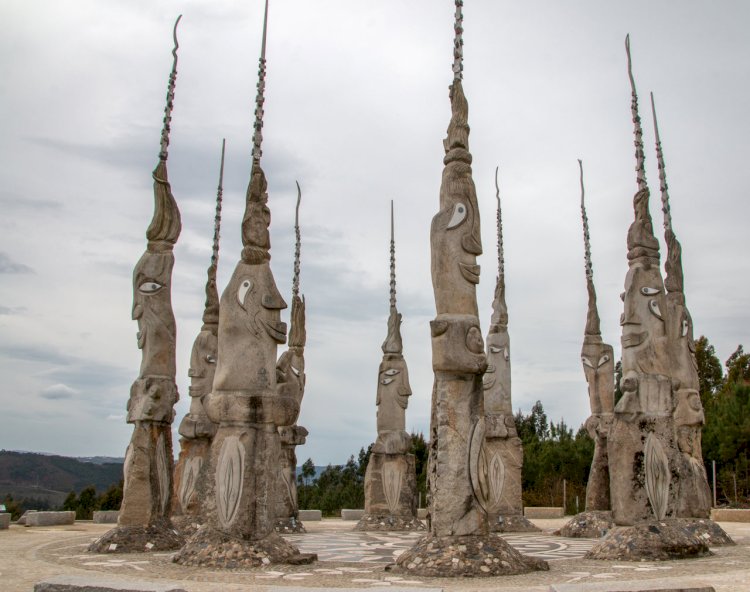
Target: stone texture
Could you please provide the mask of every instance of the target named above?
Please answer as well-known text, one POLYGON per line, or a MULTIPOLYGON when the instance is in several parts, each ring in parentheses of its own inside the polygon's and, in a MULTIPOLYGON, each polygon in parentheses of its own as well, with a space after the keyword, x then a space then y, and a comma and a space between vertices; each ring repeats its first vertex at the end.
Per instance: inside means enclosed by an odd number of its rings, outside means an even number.
POLYGON ((688 531, 681 519, 641 521, 633 526, 612 528, 606 536, 596 543, 586 555, 586 559, 596 559, 625 561, 660 561, 700 557, 712 555, 706 542, 688 531))
POLYGON ((296 517, 292 516, 285 519, 277 519, 275 526, 275 531, 282 534, 292 534, 305 533, 307 532, 302 521, 296 517))
POLYGON ((536 532, 540 532, 541 529, 535 525, 523 515, 498 515, 489 525, 492 531, 498 533, 513 533, 536 532))
POLYGON ((710 519, 719 522, 750 522, 750 509, 713 508, 711 511, 710 519))
POLYGON ((364 516, 365 512, 363 509, 341 509, 340 514, 342 520, 360 520, 364 516))
POLYGON ((66 525, 71 525, 75 523, 75 511, 39 511, 28 514, 24 526, 31 527, 66 525))
POLYGON ((606 535, 615 525, 610 511, 586 511, 576 515, 561 528, 555 534, 565 537, 574 538, 600 538, 606 535))
POLYGON ((36 510, 26 510, 22 515, 17 522, 18 525, 25 525, 29 514, 36 512, 38 511, 36 510))
POLYGON ((732 539, 720 526, 710 519, 692 518, 684 518, 682 521, 686 530, 705 542, 710 547, 718 546, 735 545, 735 543, 732 539))
POLYGON ((715 588, 711 586, 671 585, 667 584, 669 587, 660 582, 605 582, 589 583, 583 584, 579 582, 573 584, 552 584, 549 589, 549 592, 716 592, 715 588))
POLYGON ((0 529, 8 529, 11 521, 11 514, 9 513, 0 513, 0 529))
POLYGON ((184 544, 185 540, 169 521, 165 520, 146 526, 121 526, 109 531, 89 545, 88 551, 96 553, 127 553, 168 551, 180 548, 184 544))
POLYGON ((322 514, 321 510, 311 509, 313 510, 298 510, 298 516, 301 521, 322 521, 322 514))
MULTIPOLYGON (((270 266, 270 210, 268 206, 267 182, 261 164, 261 136, 265 81, 265 56, 262 52, 260 60, 252 167, 241 230, 243 247, 241 257, 221 297, 218 326, 218 357, 211 393, 202 398, 207 417, 219 427, 213 439, 203 479, 198 481, 198 495, 203 499, 206 522, 187 542, 173 559, 180 564, 230 568, 277 562, 297 562, 300 556, 298 549, 275 533, 279 487, 278 463, 281 453, 281 440, 278 427, 293 425, 299 413, 299 400, 277 376, 277 346, 286 342, 286 324, 281 321, 280 313, 287 305, 278 290, 270 266)), ((264 40, 268 19, 264 19, 264 40)))
POLYGON ((529 518, 545 519, 552 518, 559 518, 564 516, 564 509, 561 507, 527 507, 524 508, 524 517, 529 518))
POLYGON ((109 510, 107 511, 97 511, 93 512, 93 523, 118 523, 119 511, 115 510, 109 510))
POLYGON ((425 525, 417 518, 405 516, 405 517, 394 516, 390 514, 384 514, 380 515, 374 514, 364 514, 354 529, 358 531, 379 531, 383 532, 398 531, 425 531, 425 525))
POLYGON ((438 213, 433 217, 430 233, 432 279, 437 317, 431 322, 432 356, 434 379, 431 410, 429 463, 428 470, 429 534, 396 559, 396 569, 405 573, 428 576, 485 576, 526 572, 547 567, 546 562, 524 558, 499 537, 490 533, 487 515, 480 502, 484 464, 480 458, 487 434, 482 379, 488 363, 478 317, 476 293, 480 270, 476 257, 482 253, 479 212, 471 165, 472 157, 469 151, 468 105, 461 82, 463 47, 463 0, 456 0, 453 79, 450 89, 451 118, 443 145, 445 152, 438 213))
MULTIPOLYGON (((130 549, 127 542, 134 542, 133 531, 149 532, 163 528, 159 541, 174 540, 170 521, 173 471, 172 425, 175 404, 179 398, 175 378, 176 324, 171 302, 172 271, 174 264, 173 249, 181 230, 180 212, 171 191, 167 171, 167 151, 177 65, 176 35, 177 19, 174 34, 175 44, 173 65, 169 80, 159 161, 152 175, 154 183, 154 215, 146 232, 147 248, 133 271, 133 301, 132 318, 138 322, 137 344, 142 351, 140 372, 131 389, 127 407, 126 421, 133 425, 133 433, 125 455, 123 499, 116 529, 108 537, 120 552, 144 551, 140 540, 130 549), (118 535, 117 529, 127 529, 118 535)), ((93 544, 89 549, 97 553, 105 550, 93 544)))
POLYGON ((108 576, 103 576, 96 574, 81 575, 65 575, 50 577, 34 585, 34 592, 186 592, 186 590, 177 584, 161 583, 120 579, 108 576))
POLYGON ((365 511, 355 529, 364 531, 369 530, 424 530, 424 526, 417 518, 417 500, 418 496, 416 482, 415 459, 414 454, 389 454, 373 452, 370 456, 365 477, 365 511))

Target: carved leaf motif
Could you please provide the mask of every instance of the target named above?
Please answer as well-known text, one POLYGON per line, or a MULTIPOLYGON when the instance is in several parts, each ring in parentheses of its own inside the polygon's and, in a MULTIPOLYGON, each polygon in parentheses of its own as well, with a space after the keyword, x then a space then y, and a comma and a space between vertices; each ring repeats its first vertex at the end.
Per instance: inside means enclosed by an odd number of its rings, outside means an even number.
POLYGON ((164 434, 161 433, 157 441, 156 450, 156 465, 158 482, 160 505, 162 515, 166 515, 167 506, 170 494, 170 488, 169 484, 170 478, 170 474, 164 434))
POLYGON ((236 517, 243 486, 245 450, 237 436, 229 436, 223 441, 218 460, 216 475, 216 494, 218 514, 219 519, 223 526, 228 528, 236 517))
POLYGON ((295 498, 292 484, 290 481, 290 477, 289 472, 286 467, 282 466, 280 469, 281 476, 286 489, 285 490, 290 507, 296 507, 295 498))
POLYGON ((495 509, 500 505, 501 496, 504 484, 505 476, 505 468, 501 456, 496 452, 492 457, 489 463, 488 472, 488 480, 490 492, 490 497, 492 508, 495 509))
POLYGON ((200 457, 193 457, 186 462, 184 467, 180 487, 179 498, 181 506, 183 512, 186 512, 195 491, 195 487, 199 473, 204 460, 200 457))
POLYGON ((402 473, 401 466, 396 462, 386 462, 383 466, 383 487, 386 500, 391 514, 395 514, 398 508, 398 504, 402 485, 402 473))
POLYGON ((649 433, 647 438, 644 452, 645 460, 645 483, 647 495, 656 519, 661 521, 666 515, 668 504, 669 485, 671 478, 667 456, 660 441, 653 433, 649 433))
POLYGON ((471 485, 477 500, 484 511, 488 511, 487 506, 489 499, 487 495, 486 470, 486 462, 484 450, 485 434, 485 422, 483 417, 478 419, 476 423, 473 427, 469 445, 468 456, 470 477, 471 481, 471 485))

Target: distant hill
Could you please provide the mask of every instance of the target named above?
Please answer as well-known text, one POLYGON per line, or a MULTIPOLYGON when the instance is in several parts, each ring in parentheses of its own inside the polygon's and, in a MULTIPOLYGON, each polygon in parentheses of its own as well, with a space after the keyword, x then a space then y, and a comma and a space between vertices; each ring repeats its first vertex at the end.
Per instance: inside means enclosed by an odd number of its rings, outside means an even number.
POLYGON ((94 485, 98 493, 105 491, 110 485, 118 483, 122 479, 123 465, 121 459, 111 459, 120 462, 108 462, 107 457, 93 457, 85 462, 75 458, 46 454, 0 450, 0 501, 9 494, 18 499, 31 497, 48 500, 56 506, 72 491, 78 492, 89 485, 94 485))

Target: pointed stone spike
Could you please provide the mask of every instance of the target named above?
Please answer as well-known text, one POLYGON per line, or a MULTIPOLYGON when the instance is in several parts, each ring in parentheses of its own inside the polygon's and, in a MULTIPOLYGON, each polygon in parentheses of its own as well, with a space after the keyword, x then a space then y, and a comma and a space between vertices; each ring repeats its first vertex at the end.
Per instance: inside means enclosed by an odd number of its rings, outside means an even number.
POLYGON ((497 202, 497 224, 498 258, 498 275, 504 283, 504 249, 502 224, 501 203, 498 176, 499 166, 497 166, 495 173, 496 198, 497 202))
POLYGON ((653 92, 650 94, 655 136, 656 152, 660 185, 660 189, 662 205, 662 209, 664 217, 664 226, 666 232, 672 229, 671 211, 669 201, 668 186, 666 178, 666 172, 656 113, 653 92))
POLYGON ((207 281, 205 289, 206 299, 203 316, 203 325, 202 330, 209 330, 216 335, 218 331, 219 309, 219 296, 216 281, 219 252, 222 201, 223 199, 223 180, 225 156, 225 138, 222 143, 219 179, 217 190, 215 211, 211 261, 207 273, 207 281))
POLYGON ((391 200, 391 219, 390 256, 390 307, 392 310, 396 308, 396 285, 395 262, 395 250, 394 227, 394 209, 393 200, 391 200))
POLYGON ((173 63, 169 79, 166 100, 165 112, 161 134, 159 159, 166 162, 168 156, 169 134, 170 130, 171 116, 173 105, 175 89, 177 59, 177 50, 179 46, 177 38, 177 27, 183 15, 179 15, 175 22, 173 30, 173 36, 174 46, 172 51, 173 59, 173 63))
POLYGON ((643 145, 641 121, 638 110, 638 100, 632 68, 629 33, 625 41, 626 52, 627 56, 628 74, 631 86, 632 97, 631 106, 634 128, 634 136, 636 163, 637 180, 639 190, 647 189, 647 185, 645 171, 645 158, 643 145))
POLYGON ((253 140, 253 165, 259 163, 262 153, 262 132, 264 109, 263 111, 265 85, 266 67, 266 49, 268 10, 269 2, 266 0, 265 5, 262 40, 261 54, 259 60, 258 78, 256 100, 255 118, 253 140))
POLYGON ((462 79, 463 63, 463 40, 462 36, 463 32, 463 15, 462 10, 463 4, 463 0, 455 0, 455 4, 456 8, 455 12, 454 35, 454 53, 453 51, 454 60, 453 64, 454 80, 457 81, 462 79))
POLYGON ((299 183, 295 181, 297 187, 298 193, 295 211, 295 244, 294 267, 294 271, 292 289, 293 298, 299 297, 300 260, 301 250, 301 235, 299 223, 299 211, 301 200, 301 189, 299 183))
POLYGON ((585 193, 584 185, 582 160, 578 159, 580 174, 581 198, 581 210, 583 227, 585 266, 585 271, 587 284, 588 300, 587 320, 585 331, 585 336, 598 336, 601 334, 600 325, 600 319, 598 313, 595 288, 593 282, 593 269, 591 257, 590 236, 587 216, 584 199, 585 193))

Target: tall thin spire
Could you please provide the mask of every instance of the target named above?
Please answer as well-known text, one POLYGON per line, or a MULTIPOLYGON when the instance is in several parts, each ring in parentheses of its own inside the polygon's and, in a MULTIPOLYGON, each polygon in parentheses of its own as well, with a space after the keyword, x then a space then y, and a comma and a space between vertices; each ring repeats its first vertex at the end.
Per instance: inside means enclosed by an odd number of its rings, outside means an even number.
POLYGON ((454 57, 453 66, 454 80, 458 81, 462 79, 463 63, 463 40, 462 36, 463 32, 463 15, 462 10, 463 4, 463 0, 455 0, 455 5, 456 7, 455 14, 454 33, 455 31, 454 42, 454 49, 453 53, 454 57))
POLYGON ((639 190, 647 189, 647 185, 645 171, 645 159, 643 143, 641 121, 638 111, 638 100, 632 68, 629 34, 627 34, 625 42, 628 66, 628 74, 631 86, 632 97, 631 104, 631 109, 634 127, 634 136, 637 180, 639 190))
POLYGON ((504 254, 503 233, 502 224, 501 203, 498 176, 499 166, 497 166, 495 173, 496 198, 497 202, 497 235, 498 257, 498 279, 504 283, 504 254))
POLYGON ((221 220, 221 214, 223 194, 223 184, 225 153, 225 139, 222 139, 222 143, 220 167, 219 182, 217 189, 216 203, 214 223, 214 231, 212 249, 211 266, 215 268, 217 267, 219 251, 220 230, 221 220))
POLYGON ((295 212, 295 243, 294 266, 292 289, 293 298, 299 297, 300 269, 301 241, 301 235, 299 223, 299 211, 301 200, 301 189, 299 183, 295 181, 297 187, 298 193, 295 212))
POLYGON ((664 225, 665 231, 672 231, 671 211, 669 201, 668 187, 667 183, 665 166, 660 138, 653 93, 652 91, 650 94, 655 136, 656 151, 660 184, 660 189, 662 205, 662 209, 664 216, 664 225))
POLYGON ((179 46, 176 33, 178 24, 183 16, 179 15, 174 24, 173 33, 174 46, 172 51, 173 59, 173 63, 169 78, 166 101, 160 145, 159 160, 166 161, 168 157, 168 152, 170 125, 172 119, 171 115, 175 93, 176 71, 178 58, 177 57, 177 50, 179 46))
POLYGON ((587 318, 585 330, 585 336, 595 336, 599 342, 600 340, 601 331, 600 326, 600 319, 598 313, 595 288, 593 281, 593 269, 591 257, 591 252, 589 228, 587 215, 585 207, 585 193, 582 160, 578 159, 580 174, 581 200, 581 211, 583 228, 584 246, 585 272, 587 285, 588 299, 587 318))
POLYGON ((495 171, 496 201, 497 199, 497 225, 498 273, 492 306, 493 310, 491 317, 491 326, 507 328, 508 322, 508 316, 507 305, 505 299, 504 255, 504 249, 502 223, 501 203, 498 177, 499 169, 499 165, 495 171))
POLYGON ((396 310, 396 283, 395 260, 395 249, 394 226, 394 209, 393 200, 391 200, 391 220, 390 231, 391 229, 390 242, 390 310, 396 310))
POLYGON ((219 249, 221 218, 222 201, 223 197, 223 180, 225 156, 225 139, 222 139, 222 145, 220 169, 216 200, 214 223, 214 228, 211 259, 207 272, 207 280, 205 290, 206 298, 203 316, 203 325, 202 330, 209 330, 216 335, 218 331, 219 310, 220 304, 218 291, 216 283, 219 249))
POLYGON ((253 140, 253 165, 259 164, 262 153, 261 147, 262 141, 262 132, 264 111, 263 107, 265 99, 264 98, 266 69, 266 60, 265 56, 266 52, 267 26, 268 8, 269 2, 266 0, 265 5, 261 53, 259 60, 258 75, 255 116, 253 140))

